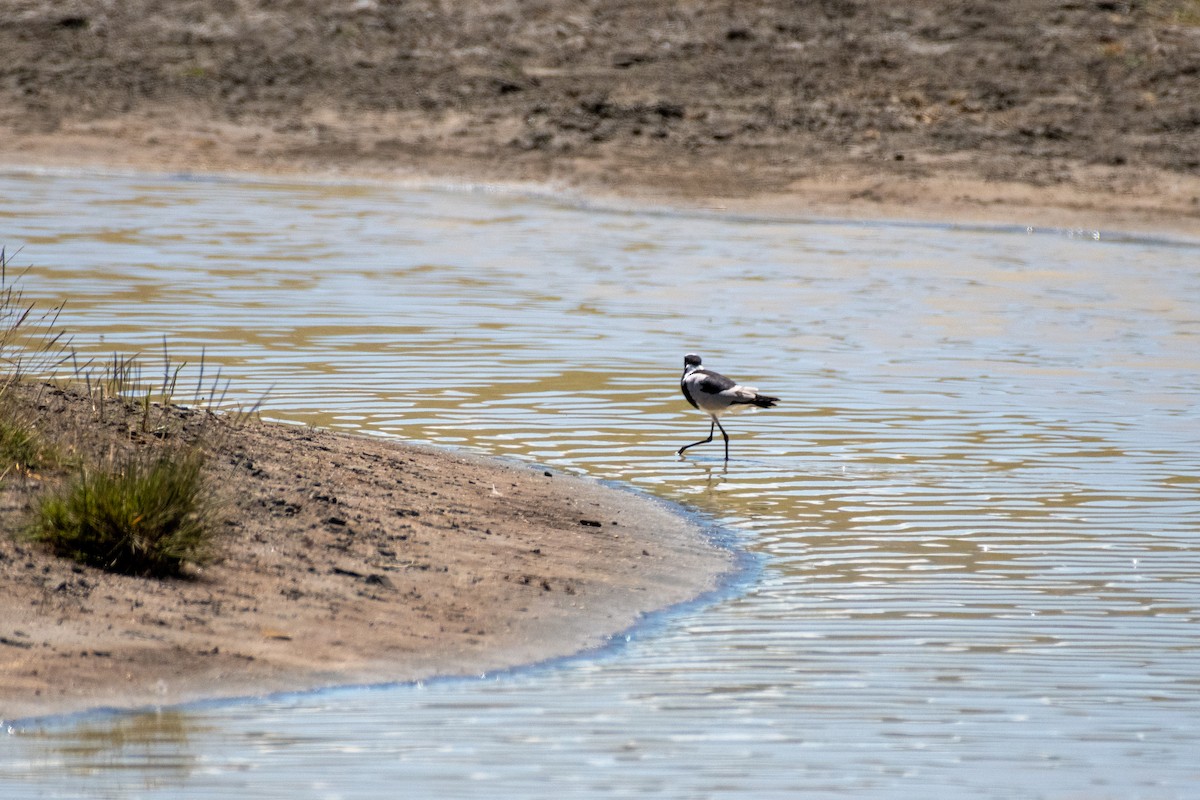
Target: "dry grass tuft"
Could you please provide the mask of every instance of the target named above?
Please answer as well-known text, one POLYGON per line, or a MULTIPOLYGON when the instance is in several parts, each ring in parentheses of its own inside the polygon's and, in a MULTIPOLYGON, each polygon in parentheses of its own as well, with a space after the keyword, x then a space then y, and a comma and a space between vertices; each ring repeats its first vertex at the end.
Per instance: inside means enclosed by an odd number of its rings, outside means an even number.
MULTIPOLYGON (((63 305, 41 314, 8 279, 11 257, 0 247, 0 445, 0 479, 21 475, 30 494, 31 518, 19 525, 5 525, 9 530, 19 529, 57 554, 110 571, 141 576, 170 577, 186 575, 186 564, 202 564, 213 555, 219 504, 207 475, 203 436, 185 436, 173 401, 183 365, 173 365, 164 339, 161 378, 145 380, 140 358, 115 355, 109 361, 81 363, 57 324, 63 305), (73 430, 42 430, 49 425, 38 411, 44 391, 59 392, 49 383, 34 391, 17 391, 27 379, 52 377, 65 364, 73 365, 73 384, 86 388, 94 416, 73 430), (107 430, 106 410, 113 402, 137 404, 140 424, 106 444, 100 432, 107 430)), ((211 407, 222 404, 227 387, 218 374, 205 388, 203 357, 193 401, 211 407)), ((254 413, 255 409, 233 413, 221 429, 234 429, 254 413)))

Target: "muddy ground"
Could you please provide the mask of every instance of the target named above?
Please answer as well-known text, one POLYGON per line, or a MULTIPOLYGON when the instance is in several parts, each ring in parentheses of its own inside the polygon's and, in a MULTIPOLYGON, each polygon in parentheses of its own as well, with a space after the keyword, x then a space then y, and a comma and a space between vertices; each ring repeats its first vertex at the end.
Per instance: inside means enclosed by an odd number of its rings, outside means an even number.
POLYGON ((868 0, 639 2, 631 0, 441 2, 437 0, 64 0, 9 0, 0 14, 0 162, 120 165, 181 170, 348 172, 479 181, 534 182, 655 202, 684 202, 803 215, 826 213, 1200 231, 1200 1, 916 0, 894 4, 868 0))

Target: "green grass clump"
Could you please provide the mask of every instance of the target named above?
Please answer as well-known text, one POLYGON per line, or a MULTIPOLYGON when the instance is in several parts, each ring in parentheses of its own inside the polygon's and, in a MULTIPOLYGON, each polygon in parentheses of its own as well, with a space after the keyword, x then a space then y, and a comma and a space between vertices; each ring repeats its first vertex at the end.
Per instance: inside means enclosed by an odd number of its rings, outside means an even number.
POLYGON ((33 303, 26 302, 22 293, 9 280, 8 275, 11 259, 5 247, 0 246, 0 479, 14 469, 21 472, 36 468, 47 454, 38 431, 35 414, 24 404, 14 400, 10 390, 21 382, 27 369, 50 371, 65 361, 67 344, 57 325, 61 305, 46 313, 38 313, 33 303))
POLYGON ((209 558, 211 534, 209 495, 203 476, 204 456, 197 448, 160 454, 152 460, 135 457, 106 469, 83 468, 75 479, 40 501, 31 528, 31 537, 49 545, 57 554, 114 572, 147 577, 179 577, 186 563, 203 563, 209 558))
MULTIPOLYGON (((141 358, 113 355, 109 363, 80 362, 58 323, 63 304, 44 312, 27 300, 11 276, 11 254, 0 244, 0 483, 0 491, 11 490, 31 499, 32 515, 6 530, 24 531, 60 556, 115 572, 146 577, 183 576, 186 564, 205 564, 214 550, 220 502, 206 476, 204 451, 197 439, 184 435, 186 418, 173 403, 183 365, 174 365, 163 339, 162 378, 144 379, 141 358), (94 420, 67 410, 59 417, 48 411, 37 388, 29 389, 26 377, 50 380, 67 364, 74 364, 74 384, 83 386, 94 420), (129 404, 135 402, 140 413, 132 414, 129 404), (115 458, 113 452, 133 452, 115 458), (21 481, 4 481, 15 474, 21 481), (106 413, 116 417, 109 426, 106 413)), ((202 352, 194 404, 223 405, 225 387, 218 372, 206 393, 202 352)), ((234 428, 257 410, 230 415, 234 428)), ((203 433, 211 445, 212 428, 203 433)))
POLYGON ((30 469, 38 465, 42 457, 43 447, 36 430, 28 419, 17 413, 5 403, 0 403, 0 476, 15 468, 22 471, 30 469))
POLYGON ((37 411, 28 404, 14 397, 13 385, 0 378, 0 481, 12 473, 27 473, 41 466, 48 460, 52 449, 44 442, 37 423, 37 411))

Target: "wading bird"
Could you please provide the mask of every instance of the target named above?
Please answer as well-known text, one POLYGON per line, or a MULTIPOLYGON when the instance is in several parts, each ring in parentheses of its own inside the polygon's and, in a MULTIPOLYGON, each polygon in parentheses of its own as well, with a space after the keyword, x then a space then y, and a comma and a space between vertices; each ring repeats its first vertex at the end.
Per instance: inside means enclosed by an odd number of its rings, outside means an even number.
POLYGON ((756 388, 738 385, 732 380, 718 373, 701 367, 701 357, 695 354, 687 354, 684 358, 684 366, 681 382, 682 393, 689 404, 712 417, 708 438, 683 446, 676 453, 680 456, 689 448, 712 441, 714 429, 719 428, 723 436, 725 448, 725 461, 729 459, 729 438, 718 418, 721 414, 751 406, 769 409, 778 403, 778 398, 760 394, 756 388))

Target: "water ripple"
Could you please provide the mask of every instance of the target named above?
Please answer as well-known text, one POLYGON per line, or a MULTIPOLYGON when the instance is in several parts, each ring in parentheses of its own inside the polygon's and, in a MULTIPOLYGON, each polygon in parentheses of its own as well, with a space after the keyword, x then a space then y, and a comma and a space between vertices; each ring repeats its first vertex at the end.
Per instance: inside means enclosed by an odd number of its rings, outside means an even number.
POLYGON ((1195 576, 1200 572, 1200 402, 1200 275, 1196 244, 999 230, 778 221, 579 209, 545 200, 369 186, 0 175, 4 244, 32 263, 23 288, 30 297, 69 301, 64 317, 83 353, 161 352, 163 334, 187 384, 201 360, 232 380, 227 404, 265 402, 267 417, 499 453, 623 483, 687 504, 736 531, 737 542, 763 559, 755 581, 701 607, 651 622, 614 650, 515 674, 386 689, 339 691, 149 715, 107 717, 10 737, 0 780, 36 796, 375 796, 401 785, 417 796, 634 797, 1190 797, 1199 778, 1194 757, 1200 714, 1195 576), (704 417, 688 413, 676 389, 682 353, 698 350, 712 366, 784 399, 778 408, 729 420, 732 462, 722 463, 720 441, 676 458, 675 449, 706 434, 704 417))

